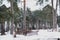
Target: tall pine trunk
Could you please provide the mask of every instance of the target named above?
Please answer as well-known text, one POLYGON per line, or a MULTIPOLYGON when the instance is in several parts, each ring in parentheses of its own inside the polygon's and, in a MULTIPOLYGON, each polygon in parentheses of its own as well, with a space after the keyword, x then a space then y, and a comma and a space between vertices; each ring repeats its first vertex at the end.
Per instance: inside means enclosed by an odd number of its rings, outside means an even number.
POLYGON ((56 25, 56 31, 57 29, 57 12, 58 0, 56 0, 56 7, 55 14, 55 18, 56 20, 55 19, 56 25))
POLYGON ((52 8, 53 18, 53 29, 57 29, 57 8, 58 0, 56 0, 56 10, 54 10, 53 1, 55 0, 51 0, 52 5, 53 9, 52 8))
MULTIPOLYGON (((11 28, 10 33, 13 34, 14 26, 14 16, 12 16, 11 23, 11 28)), ((11 13, 14 15, 13 3, 13 0, 11 0, 11 13)))
POLYGON ((24 8, 23 19, 23 29, 26 29, 26 14, 25 9, 26 11, 25 7, 26 9, 25 5, 26 7, 26 0, 24 0, 24 8))
POLYGON ((54 30, 56 26, 55 25, 55 15, 54 11, 53 0, 51 0, 52 5, 52 9, 53 19, 53 28, 54 30))

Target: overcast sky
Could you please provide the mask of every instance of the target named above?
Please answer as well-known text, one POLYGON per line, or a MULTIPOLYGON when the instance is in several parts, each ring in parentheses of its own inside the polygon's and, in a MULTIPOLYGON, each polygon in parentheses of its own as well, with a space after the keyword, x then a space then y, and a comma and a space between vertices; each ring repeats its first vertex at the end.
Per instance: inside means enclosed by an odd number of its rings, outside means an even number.
MULTIPOLYGON (((44 4, 43 5, 41 5, 40 6, 38 5, 38 6, 36 6, 36 2, 37 0, 26 0, 26 7, 30 8, 31 11, 38 10, 41 9, 46 6, 47 4, 51 5, 51 0, 49 0, 49 2, 44 2, 44 4)), ((5 0, 3 3, 3 4, 5 4, 7 7, 10 7, 10 3, 9 3, 5 0)), ((23 7, 23 3, 22 3, 22 6, 21 6, 21 3, 18 3, 18 7, 23 7)), ((54 3, 55 5, 54 5, 54 8, 56 8, 56 0, 54 0, 54 3)), ((59 13, 59 8, 58 8, 58 15, 60 15, 59 13)), ((59 6, 58 6, 59 7, 59 6)))

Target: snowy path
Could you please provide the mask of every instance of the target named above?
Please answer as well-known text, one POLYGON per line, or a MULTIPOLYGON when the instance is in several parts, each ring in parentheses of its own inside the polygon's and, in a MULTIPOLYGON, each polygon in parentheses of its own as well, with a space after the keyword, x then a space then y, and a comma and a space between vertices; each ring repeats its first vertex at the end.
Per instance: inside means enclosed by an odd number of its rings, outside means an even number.
MULTIPOLYGON (((48 38, 60 38, 60 32, 48 32, 45 30, 39 30, 39 32, 35 33, 36 32, 31 33, 26 36, 22 35, 17 35, 17 37, 15 38, 12 37, 14 36, 9 34, 1 36, 0 35, 0 40, 43 40, 44 37, 44 40, 48 38)), ((37 30, 32 30, 35 31, 37 30)))

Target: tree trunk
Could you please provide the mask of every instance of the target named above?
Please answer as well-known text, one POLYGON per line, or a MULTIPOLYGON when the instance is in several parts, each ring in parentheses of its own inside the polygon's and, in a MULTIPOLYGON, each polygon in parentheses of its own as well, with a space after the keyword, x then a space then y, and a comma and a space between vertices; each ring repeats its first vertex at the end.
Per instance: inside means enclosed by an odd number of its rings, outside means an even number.
POLYGON ((60 0, 59 1, 59 14, 60 12, 60 0))
POLYGON ((38 29, 40 29, 40 20, 38 20, 38 29))
POLYGON ((13 34, 14 26, 14 13, 13 4, 13 0, 11 0, 11 12, 13 15, 11 21, 11 28, 10 33, 13 34))
POLYGON ((2 19, 1 26, 1 35, 5 35, 5 30, 4 25, 4 21, 2 19))
POLYGON ((7 21, 7 23, 6 32, 8 32, 10 28, 9 27, 10 23, 9 25, 9 21, 7 21))
POLYGON ((24 9, 23 20, 23 29, 26 29, 26 14, 25 9, 26 11, 25 7, 26 9, 25 5, 26 7, 26 0, 24 0, 24 9))
POLYGON ((37 29, 39 29, 39 23, 37 19, 37 29))
POLYGON ((46 19, 46 30, 48 28, 48 24, 46 19))
POLYGON ((55 19, 56 21, 55 17, 54 8, 53 4, 53 0, 51 0, 52 6, 53 10, 52 8, 53 18, 53 29, 57 28, 56 27, 56 23, 55 19))
POLYGON ((31 26, 32 24, 32 29, 35 29, 34 24, 34 22, 32 22, 31 26))
POLYGON ((56 0, 56 5, 55 16, 55 20, 56 30, 57 32, 57 12, 58 0, 56 0))
POLYGON ((11 23, 10 34, 13 34, 14 27, 14 23, 12 19, 11 23))
POLYGON ((57 29, 57 8, 58 0, 56 2, 56 10, 54 12, 53 1, 54 0, 51 0, 53 9, 52 8, 53 18, 53 29, 57 29))

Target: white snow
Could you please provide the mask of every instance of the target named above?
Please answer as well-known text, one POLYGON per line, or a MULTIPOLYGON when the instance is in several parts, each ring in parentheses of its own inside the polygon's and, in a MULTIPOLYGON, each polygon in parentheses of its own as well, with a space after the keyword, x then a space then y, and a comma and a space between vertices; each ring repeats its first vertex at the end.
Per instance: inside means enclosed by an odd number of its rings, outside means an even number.
MULTIPOLYGON (((49 37, 51 40, 54 38, 60 38, 60 32, 50 32, 49 30, 49 32, 46 30, 31 30, 34 31, 28 34, 26 35, 28 36, 20 35, 15 35, 18 37, 14 38, 12 34, 11 36, 9 33, 5 33, 7 34, 2 36, 0 34, 0 40, 48 40, 49 37)), ((58 39, 53 39, 56 40, 58 39)))

